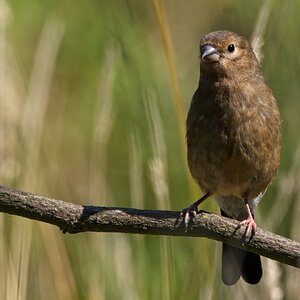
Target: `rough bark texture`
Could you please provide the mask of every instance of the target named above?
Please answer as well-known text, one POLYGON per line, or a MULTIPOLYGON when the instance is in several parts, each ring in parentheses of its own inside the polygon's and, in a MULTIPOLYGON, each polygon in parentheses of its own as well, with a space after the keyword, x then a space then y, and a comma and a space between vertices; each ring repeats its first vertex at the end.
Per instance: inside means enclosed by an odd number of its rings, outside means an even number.
POLYGON ((200 212, 198 216, 192 220, 191 225, 186 232, 182 219, 178 218, 181 212, 171 211, 147 210, 114 207, 84 206, 53 199, 25 192, 10 189, 6 187, 0 186, 0 211, 6 213, 44 222, 58 226, 65 233, 77 233, 89 231, 100 232, 117 232, 139 234, 166 235, 173 236, 200 237, 204 237, 224 242, 230 245, 247 250, 295 267, 300 268, 300 243, 258 228, 254 237, 249 241, 245 241, 244 236, 245 228, 239 228, 237 221, 206 212, 200 212))

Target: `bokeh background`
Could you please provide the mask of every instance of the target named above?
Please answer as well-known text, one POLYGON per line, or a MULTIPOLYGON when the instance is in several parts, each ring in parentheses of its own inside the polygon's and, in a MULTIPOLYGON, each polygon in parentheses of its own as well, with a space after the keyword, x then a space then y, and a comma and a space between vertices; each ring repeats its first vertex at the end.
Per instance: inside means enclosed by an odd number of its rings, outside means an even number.
MULTIPOLYGON (((213 30, 224 29, 235 31, 252 40, 261 58, 262 68, 278 102, 282 117, 282 161, 279 173, 257 210, 256 219, 260 227, 300 241, 300 179, 300 83, 300 2, 295 0, 254 1, 222 0, 203 1, 160 0, 71 1, 47 0, 0 0, 0 181, 2 185, 80 204, 180 210, 199 197, 200 193, 187 171, 183 130, 186 111, 198 81, 199 71, 198 44, 201 36, 213 30)), ((56 227, 18 217, 0 214, 0 299, 7 299, 251 299, 298 299, 300 292, 300 270, 263 258, 264 278, 258 286, 250 286, 241 281, 233 287, 223 286, 220 277, 221 243, 205 239, 90 233, 64 236, 56 227)), ((206 210, 219 212, 213 200, 209 200, 201 207, 206 210)))

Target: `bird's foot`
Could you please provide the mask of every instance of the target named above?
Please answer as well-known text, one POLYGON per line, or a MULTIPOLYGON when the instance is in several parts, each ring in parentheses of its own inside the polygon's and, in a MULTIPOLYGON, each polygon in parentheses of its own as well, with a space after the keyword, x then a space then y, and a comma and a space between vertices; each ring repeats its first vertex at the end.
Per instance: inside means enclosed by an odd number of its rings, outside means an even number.
POLYGON ((199 213, 198 208, 198 206, 206 199, 211 195, 210 192, 208 192, 200 198, 187 208, 183 209, 180 214, 180 215, 176 221, 176 223, 178 222, 179 218, 183 218, 185 224, 185 228, 186 228, 185 232, 187 232, 189 224, 192 218, 197 217, 195 216, 199 213))
POLYGON ((180 218, 183 218, 185 226, 185 232, 187 232, 189 224, 192 218, 196 217, 199 211, 198 210, 197 204, 196 206, 195 203, 182 210, 180 214, 180 218))
POLYGON ((255 231, 257 226, 251 214, 247 219, 244 220, 239 223, 239 226, 246 226, 245 234, 245 238, 249 240, 255 235, 255 231))

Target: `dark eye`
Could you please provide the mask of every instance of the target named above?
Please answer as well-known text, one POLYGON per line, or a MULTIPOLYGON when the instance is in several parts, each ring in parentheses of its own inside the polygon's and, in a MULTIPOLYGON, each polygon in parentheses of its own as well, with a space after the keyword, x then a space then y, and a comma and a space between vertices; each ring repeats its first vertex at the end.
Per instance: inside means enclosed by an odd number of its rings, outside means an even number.
POLYGON ((235 48, 234 44, 230 44, 227 49, 229 53, 230 51, 231 53, 234 52, 235 48))

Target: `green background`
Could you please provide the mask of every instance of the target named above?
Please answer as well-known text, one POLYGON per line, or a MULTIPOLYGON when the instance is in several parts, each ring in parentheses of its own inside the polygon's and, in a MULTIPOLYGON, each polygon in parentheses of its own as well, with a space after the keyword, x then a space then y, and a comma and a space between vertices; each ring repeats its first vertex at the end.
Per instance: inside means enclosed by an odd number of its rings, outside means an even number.
MULTIPOLYGON (((201 36, 211 31, 222 29, 236 31, 251 40, 257 29, 263 40, 262 55, 262 68, 278 102, 282 119, 282 159, 279 174, 258 207, 256 217, 258 226, 299 241, 299 225, 300 203, 299 199, 300 151, 299 145, 300 111, 300 35, 299 31, 300 1, 182 1, 178 0, 152 1, 124 0, 106 1, 2 0, 0 6, 0 177, 2 185, 80 204, 180 210, 199 197, 200 192, 193 182, 187 170, 182 130, 187 109, 199 78, 199 55, 198 44, 201 36), (159 26, 159 11, 165 16, 166 22, 159 26), (175 108, 175 99, 182 106, 183 114, 175 108), (169 33, 169 43, 164 43, 164 32, 169 33)), ((140 236, 121 234, 86 233, 75 235, 63 235, 56 227, 13 216, 0 214, 0 299, 264 299, 296 299, 299 295, 300 274, 298 270, 263 258, 264 278, 258 286, 250 286, 241 281, 233 287, 225 287, 220 280, 220 243, 208 239, 140 236)), ((219 212, 211 198, 201 207, 206 210, 219 212)))

